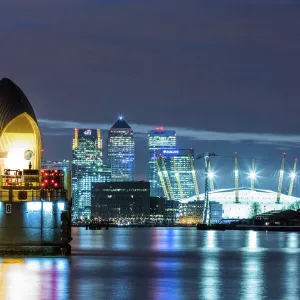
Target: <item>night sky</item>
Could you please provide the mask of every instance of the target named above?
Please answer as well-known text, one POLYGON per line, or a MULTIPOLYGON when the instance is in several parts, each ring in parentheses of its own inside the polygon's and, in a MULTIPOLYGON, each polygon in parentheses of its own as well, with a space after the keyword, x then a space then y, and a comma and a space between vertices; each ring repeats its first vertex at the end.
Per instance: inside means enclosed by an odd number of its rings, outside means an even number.
MULTIPOLYGON (((240 166, 246 172, 253 157, 257 159, 258 168, 262 170, 259 188, 275 188, 282 152, 287 151, 287 169, 292 168, 293 158, 300 155, 299 113, 300 109, 300 86, 299 81, 300 59, 300 0, 245 0, 241 1, 207 0, 66 0, 62 1, 0 0, 0 76, 12 79, 26 94, 33 106, 40 123, 43 135, 45 159, 71 158, 71 141, 74 127, 108 129, 121 113, 136 133, 137 155, 137 179, 146 178, 147 158, 145 132, 160 124, 169 129, 176 129, 180 148, 195 148, 195 152, 214 151, 220 155, 213 163, 218 173, 217 187, 233 187, 233 152, 238 151, 240 158, 240 166)), ((300 195, 300 179, 295 191, 300 195)), ((246 179, 241 179, 241 184, 247 185, 246 179)), ((204 167, 199 161, 197 168, 204 167)))

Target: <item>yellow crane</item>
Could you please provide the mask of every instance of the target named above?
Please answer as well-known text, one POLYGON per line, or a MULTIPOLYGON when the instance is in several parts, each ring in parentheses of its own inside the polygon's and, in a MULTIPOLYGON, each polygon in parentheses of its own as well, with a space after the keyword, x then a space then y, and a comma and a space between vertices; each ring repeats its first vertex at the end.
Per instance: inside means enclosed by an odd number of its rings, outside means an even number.
POLYGON ((180 197, 182 199, 184 199, 185 198, 183 193, 181 184, 179 174, 178 172, 175 172, 175 176, 177 183, 179 191, 180 197))
POLYGON ((155 161, 158 173, 158 177, 159 176, 162 188, 163 188, 164 194, 167 200, 170 200, 166 186, 164 180, 160 167, 158 161, 157 157, 155 157, 155 161))
POLYGON ((191 171, 193 179, 195 191, 197 201, 198 200, 200 200, 200 195, 197 181, 196 176, 193 160, 193 156, 191 155, 190 155, 191 171))
POLYGON ((179 171, 178 173, 176 162, 174 158, 173 159, 173 168, 175 176, 176 182, 177 180, 177 185, 179 193, 181 199, 184 199, 184 195, 182 190, 182 186, 181 185, 179 171))
POLYGON ((163 157, 160 158, 162 164, 163 172, 164 175, 166 179, 168 188, 169 189, 170 199, 171 200, 175 200, 173 189, 171 184, 167 169, 166 168, 163 157))

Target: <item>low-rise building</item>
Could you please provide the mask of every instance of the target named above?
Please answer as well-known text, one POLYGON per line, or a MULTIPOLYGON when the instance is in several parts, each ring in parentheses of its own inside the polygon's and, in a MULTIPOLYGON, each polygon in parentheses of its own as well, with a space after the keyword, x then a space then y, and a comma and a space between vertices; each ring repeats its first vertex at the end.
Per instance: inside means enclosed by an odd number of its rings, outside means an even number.
POLYGON ((92 218, 96 218, 100 220, 107 220, 112 221, 118 224, 143 224, 148 221, 150 212, 150 187, 149 182, 139 181, 137 182, 112 182, 92 183, 91 213, 92 218))
MULTIPOLYGON (((181 203, 179 209, 179 218, 178 223, 181 224, 193 224, 202 223, 202 219, 204 207, 204 201, 190 201, 185 203, 181 203)), ((222 206, 223 205, 218 202, 212 201, 210 201, 210 223, 214 224, 215 223, 219 223, 222 219, 222 206)))
POLYGON ((161 197, 150 197, 150 216, 149 220, 151 224, 157 224, 159 225, 164 223, 165 204, 165 198, 161 197))

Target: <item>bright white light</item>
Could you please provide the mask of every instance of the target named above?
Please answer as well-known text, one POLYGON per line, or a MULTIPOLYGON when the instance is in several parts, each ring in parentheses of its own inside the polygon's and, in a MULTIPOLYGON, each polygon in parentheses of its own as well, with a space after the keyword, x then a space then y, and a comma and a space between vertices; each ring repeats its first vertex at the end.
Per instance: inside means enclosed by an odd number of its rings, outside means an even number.
POLYGON ((291 178, 295 178, 296 177, 296 173, 295 172, 291 172, 290 175, 291 178))
POLYGON ((253 172, 250 172, 249 177, 252 179, 256 179, 256 175, 257 176, 255 172, 251 171, 253 172))
POLYGON ((208 177, 209 179, 213 179, 215 175, 214 172, 208 172, 208 177))
POLYGON ((40 211, 41 209, 41 202, 27 202, 27 210, 30 211, 40 211))
POLYGON ((118 118, 119 120, 123 120, 123 116, 121 114, 118 118))
POLYGON ((25 148, 17 147, 19 148, 13 148, 9 149, 7 156, 6 163, 6 168, 11 169, 23 169, 28 167, 28 161, 25 160, 24 157, 25 148))
POLYGON ((63 202, 59 202, 58 205, 58 209, 60 210, 64 210, 64 203, 63 202))
POLYGON ((44 212, 52 212, 52 202, 44 202, 43 204, 43 208, 44 212))

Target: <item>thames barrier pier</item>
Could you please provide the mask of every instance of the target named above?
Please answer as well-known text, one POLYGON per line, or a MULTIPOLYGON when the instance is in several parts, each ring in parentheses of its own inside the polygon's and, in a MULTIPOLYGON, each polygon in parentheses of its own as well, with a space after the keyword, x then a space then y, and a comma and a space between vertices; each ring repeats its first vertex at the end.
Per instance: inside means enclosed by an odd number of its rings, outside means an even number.
POLYGON ((28 99, 18 86, 9 79, 5 78, 0 81, 0 253, 32 253, 70 255, 71 251, 70 243, 72 239, 71 234, 71 173, 65 173, 61 170, 41 170, 42 152, 42 139, 35 113, 28 99))

